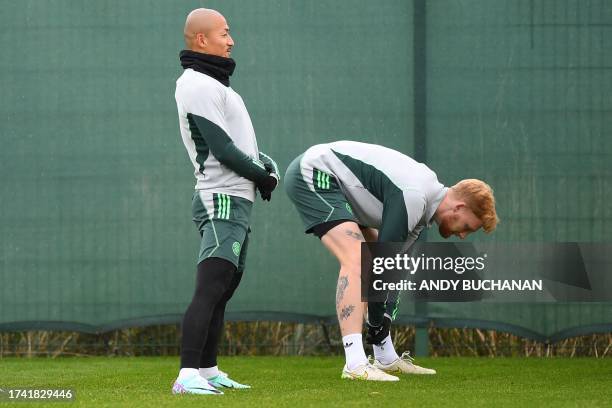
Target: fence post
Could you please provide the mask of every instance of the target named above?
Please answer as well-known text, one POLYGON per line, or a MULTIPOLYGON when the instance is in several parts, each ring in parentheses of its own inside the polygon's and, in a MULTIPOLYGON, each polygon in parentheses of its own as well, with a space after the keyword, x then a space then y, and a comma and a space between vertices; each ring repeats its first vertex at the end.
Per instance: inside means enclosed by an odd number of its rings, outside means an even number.
MULTIPOLYGON (((413 71, 414 147, 414 157, 417 161, 425 163, 427 159, 427 41, 427 15, 426 0, 413 0, 413 56, 414 60, 413 71)), ((423 325, 416 325, 415 342, 415 355, 420 357, 427 356, 429 348, 428 333, 428 322, 423 325)), ((415 308, 417 317, 427 317, 427 303, 423 302, 417 302, 415 308)), ((426 242, 427 238, 425 230, 421 235, 421 239, 426 242)))
POLYGON ((429 348, 428 327, 417 327, 415 335, 415 357, 427 357, 429 354, 429 348))

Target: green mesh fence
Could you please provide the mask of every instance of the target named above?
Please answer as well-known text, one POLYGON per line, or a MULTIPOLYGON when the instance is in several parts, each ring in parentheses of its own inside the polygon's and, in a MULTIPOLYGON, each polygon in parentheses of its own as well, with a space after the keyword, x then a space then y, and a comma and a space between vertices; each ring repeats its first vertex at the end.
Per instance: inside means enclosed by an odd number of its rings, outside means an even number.
MULTIPOLYGON (((501 224, 494 235, 476 234, 475 240, 606 242, 612 235, 612 207, 606 202, 612 190, 612 4, 604 0, 572 1, 515 0, 366 1, 198 1, 2 1, 1 27, 0 172, 0 330, 51 328, 96 332, 118 327, 179 321, 192 294, 198 237, 189 217, 194 179, 179 135, 173 84, 181 72, 178 60, 185 14, 196 6, 216 7, 227 17, 236 43, 233 55, 238 65, 231 84, 243 97, 252 117, 261 149, 277 159, 282 168, 311 144, 346 139, 379 143, 422 158, 446 185, 466 177, 484 178, 495 188, 501 224)), ((230 319, 333 320, 337 264, 315 238, 303 235, 299 218, 281 189, 270 204, 256 203, 247 273, 227 312, 230 319)), ((482 307, 477 304, 429 304, 422 308, 405 302, 399 321, 502 329, 540 339, 561 338, 576 334, 612 330, 612 304, 546 304, 482 307)), ((427 239, 441 239, 433 229, 427 239)))

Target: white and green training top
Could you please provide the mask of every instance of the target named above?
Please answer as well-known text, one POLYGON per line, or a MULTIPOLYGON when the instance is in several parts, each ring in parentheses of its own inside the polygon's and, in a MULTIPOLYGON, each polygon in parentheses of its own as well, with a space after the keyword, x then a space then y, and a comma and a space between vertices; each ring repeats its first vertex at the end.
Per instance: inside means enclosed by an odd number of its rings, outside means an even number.
POLYGON ((183 141, 195 170, 196 190, 242 197, 251 201, 255 200, 255 185, 267 178, 268 174, 259 158, 259 153, 255 134, 249 114, 241 97, 231 87, 227 87, 215 79, 205 74, 187 68, 176 82, 175 96, 178 112, 180 129, 183 141))
POLYGON ((397 151, 378 145, 349 141, 340 141, 331 143, 316 145, 308 149, 304 154, 301 161, 301 170, 304 176, 314 168, 330 173, 335 177, 350 205, 356 218, 361 225, 379 229, 379 242, 405 242, 410 245, 417 239, 422 229, 431 225, 434 213, 449 189, 438 181, 436 174, 425 165, 397 151))

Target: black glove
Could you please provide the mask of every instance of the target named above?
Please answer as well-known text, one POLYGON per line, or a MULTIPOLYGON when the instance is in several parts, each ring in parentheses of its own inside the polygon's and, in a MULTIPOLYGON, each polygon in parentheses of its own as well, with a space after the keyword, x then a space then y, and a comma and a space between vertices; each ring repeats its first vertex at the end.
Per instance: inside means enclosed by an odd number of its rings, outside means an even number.
POLYGON ((275 173, 275 170, 272 164, 270 163, 264 163, 264 167, 265 169, 269 174, 274 173, 275 173))
POLYGON ((278 176, 274 173, 270 173, 263 182, 257 185, 257 190, 258 189, 262 199, 266 201, 270 201, 272 194, 278 183, 278 176))
POLYGON ((378 345, 388 336, 390 332, 391 320, 388 316, 384 316, 382 325, 378 326, 371 326, 368 322, 367 324, 366 344, 374 344, 378 345))

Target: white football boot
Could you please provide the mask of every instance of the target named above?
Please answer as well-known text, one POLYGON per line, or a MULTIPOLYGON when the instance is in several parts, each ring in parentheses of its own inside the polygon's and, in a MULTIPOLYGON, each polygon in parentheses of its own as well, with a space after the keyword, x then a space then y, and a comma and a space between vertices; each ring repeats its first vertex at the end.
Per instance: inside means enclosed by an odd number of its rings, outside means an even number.
POLYGON ((189 394, 212 395, 221 395, 224 393, 218 390, 213 386, 205 379, 198 374, 195 374, 186 378, 176 380, 172 388, 172 394, 189 394))
POLYGON ((398 359, 389 364, 383 364, 375 359, 372 365, 377 368, 387 373, 398 374, 406 374, 427 375, 431 375, 436 374, 436 370, 422 367, 414 364, 414 358, 411 357, 409 351, 402 354, 398 359))
POLYGON ((366 363, 358 367, 353 370, 348 370, 347 366, 345 365, 342 373, 341 378, 346 379, 356 380, 377 381, 399 381, 399 378, 388 374, 375 367, 369 363, 366 363))

